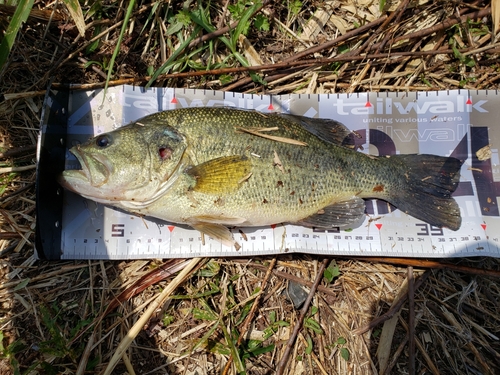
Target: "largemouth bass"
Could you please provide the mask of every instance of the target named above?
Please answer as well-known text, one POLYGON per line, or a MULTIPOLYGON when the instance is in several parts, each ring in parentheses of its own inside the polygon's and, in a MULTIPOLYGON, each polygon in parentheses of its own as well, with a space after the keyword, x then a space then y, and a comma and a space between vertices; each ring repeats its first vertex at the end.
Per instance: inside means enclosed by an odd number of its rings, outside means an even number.
POLYGON ((59 181, 64 187, 94 201, 117 207, 136 214, 150 216, 174 223, 186 224, 224 243, 236 245, 227 226, 262 226, 280 223, 293 223, 316 228, 351 227, 366 217, 364 198, 376 198, 385 200, 409 215, 433 225, 458 230, 461 224, 460 208, 451 196, 458 184, 462 162, 454 158, 431 155, 399 155, 381 157, 363 154, 352 147, 353 133, 336 121, 281 114, 265 114, 253 111, 224 108, 188 108, 155 113, 114 131, 100 135, 70 150, 80 162, 82 170, 65 170, 59 181))

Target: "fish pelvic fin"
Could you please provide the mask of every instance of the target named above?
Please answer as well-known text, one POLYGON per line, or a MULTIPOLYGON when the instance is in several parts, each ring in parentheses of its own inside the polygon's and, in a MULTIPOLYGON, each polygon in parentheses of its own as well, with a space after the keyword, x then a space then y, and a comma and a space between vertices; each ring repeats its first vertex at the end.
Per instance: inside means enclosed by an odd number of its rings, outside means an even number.
POLYGON ((192 190, 203 193, 210 194, 224 194, 236 191, 251 175, 251 162, 246 156, 232 155, 213 159, 187 169, 186 173, 195 179, 195 183, 192 190))
POLYGON ((229 229, 223 225, 204 222, 197 222, 195 223, 190 223, 189 225, 203 234, 210 236, 224 245, 229 246, 234 246, 236 250, 240 250, 241 246, 233 237, 229 229))
POLYGON ((454 230, 458 230, 462 224, 460 209, 456 201, 451 196, 457 187, 460 177, 461 161, 456 158, 422 154, 420 155, 400 155, 390 156, 403 164, 402 182, 390 195, 389 201, 402 211, 433 226, 444 227, 454 230))

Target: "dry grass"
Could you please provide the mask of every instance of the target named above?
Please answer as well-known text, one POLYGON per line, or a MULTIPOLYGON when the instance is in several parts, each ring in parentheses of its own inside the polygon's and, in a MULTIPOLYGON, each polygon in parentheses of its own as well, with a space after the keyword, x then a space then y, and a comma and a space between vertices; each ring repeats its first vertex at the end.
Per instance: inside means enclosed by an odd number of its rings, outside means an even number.
MULTIPOLYGON (((390 265, 381 260, 338 259, 330 268, 341 273, 331 281, 322 277, 323 258, 297 255, 292 257, 245 259, 206 259, 181 283, 167 302, 162 303, 124 353, 113 374, 195 374, 236 373, 244 367, 247 374, 335 374, 339 373, 365 374, 491 374, 500 373, 500 314, 499 261, 495 259, 456 260, 449 267, 421 261, 390 265), (303 310, 303 329, 295 331, 302 314, 286 297, 291 283, 302 285, 312 302, 303 310), (492 270, 488 275, 478 274, 481 269, 492 270), (237 340, 243 326, 244 336, 237 340)), ((33 251, 35 215, 35 151, 43 98, 49 80, 61 87, 70 82, 84 88, 101 87, 125 12, 121 3, 102 2, 101 14, 88 17, 86 36, 80 37, 64 7, 59 3, 40 2, 35 6, 44 12, 30 19, 19 35, 0 80, 3 97, 0 103, 1 168, 0 183, 1 324, 0 373, 87 374, 104 372, 119 344, 155 299, 172 283, 171 273, 183 265, 177 261, 77 262, 47 262, 34 259, 33 251), (100 45, 91 48, 94 36, 100 45)), ((267 5, 260 11, 270 22, 270 32, 252 25, 245 42, 248 61, 264 65, 253 69, 269 82, 267 89, 252 80, 217 34, 211 41, 191 42, 165 76, 155 82, 160 85, 273 93, 321 93, 393 90, 497 89, 499 45, 493 35, 488 1, 414 1, 391 2, 392 12, 380 12, 377 1, 337 1, 283 1, 267 5)), ((189 23, 169 36, 166 31, 182 8, 181 1, 158 5, 145 1, 136 7, 115 66, 114 83, 133 82, 141 84, 172 55, 195 28, 189 23), (164 28, 160 24, 162 17, 171 21, 164 28)), ((210 15, 218 30, 235 20, 226 6, 238 3, 222 1, 210 5, 210 15)), ((0 29, 5 29, 7 11, 0 7, 0 29)))

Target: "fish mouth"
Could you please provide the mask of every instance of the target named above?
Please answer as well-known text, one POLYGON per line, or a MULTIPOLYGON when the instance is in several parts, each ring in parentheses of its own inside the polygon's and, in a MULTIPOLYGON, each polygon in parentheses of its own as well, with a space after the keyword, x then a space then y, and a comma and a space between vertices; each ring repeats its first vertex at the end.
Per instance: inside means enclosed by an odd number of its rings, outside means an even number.
POLYGON ((102 155, 91 155, 81 152, 79 145, 69 150, 77 159, 80 165, 81 169, 65 170, 59 178, 59 183, 67 189, 82 194, 86 189, 86 187, 98 188, 107 183, 114 169, 108 158, 102 155))

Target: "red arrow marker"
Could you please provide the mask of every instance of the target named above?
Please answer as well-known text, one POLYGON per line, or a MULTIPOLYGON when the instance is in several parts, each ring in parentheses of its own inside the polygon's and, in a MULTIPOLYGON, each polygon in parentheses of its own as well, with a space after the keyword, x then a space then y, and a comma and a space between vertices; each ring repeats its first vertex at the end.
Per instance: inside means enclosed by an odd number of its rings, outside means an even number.
POLYGON ((484 229, 482 230, 486 230, 487 225, 485 224, 481 224, 481 227, 484 229))
POLYGON ((468 98, 468 100, 466 102, 467 105, 472 105, 472 102, 470 98, 468 98))
POLYGON ((382 224, 378 223, 376 223, 375 226, 380 230, 382 226, 382 224))
POLYGON ((365 105, 365 107, 372 107, 372 104, 368 101, 365 105))
POLYGON ((273 230, 276 228, 276 224, 272 224, 271 227, 273 230))
POLYGON ((173 99, 171 101, 172 104, 178 104, 178 102, 176 98, 174 96, 173 99))
POLYGON ((272 111, 273 109, 274 111, 274 107, 272 103, 268 106, 268 110, 272 111))
POLYGON ((172 232, 175 228, 175 226, 168 226, 169 231, 172 232))

